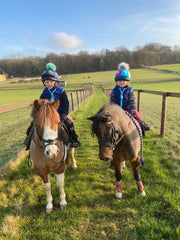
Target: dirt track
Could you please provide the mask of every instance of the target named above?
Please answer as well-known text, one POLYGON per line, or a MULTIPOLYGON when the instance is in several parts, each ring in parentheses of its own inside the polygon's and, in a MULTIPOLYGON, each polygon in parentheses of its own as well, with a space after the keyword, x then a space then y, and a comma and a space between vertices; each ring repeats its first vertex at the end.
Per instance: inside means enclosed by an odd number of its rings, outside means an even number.
POLYGON ((10 105, 2 106, 0 106, 0 113, 1 113, 13 110, 24 107, 28 106, 33 103, 31 102, 33 101, 29 101, 27 102, 19 103, 10 105))

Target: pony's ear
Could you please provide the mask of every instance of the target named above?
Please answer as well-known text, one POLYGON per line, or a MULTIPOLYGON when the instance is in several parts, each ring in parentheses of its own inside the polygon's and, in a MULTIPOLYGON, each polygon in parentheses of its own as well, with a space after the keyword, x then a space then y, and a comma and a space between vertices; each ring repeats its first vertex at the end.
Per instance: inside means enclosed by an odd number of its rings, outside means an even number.
POLYGON ((111 122, 111 120, 110 116, 106 115, 101 115, 100 117, 100 121, 105 122, 111 122))
POLYGON ((37 109, 39 109, 41 104, 40 105, 40 100, 36 99, 35 101, 34 99, 34 107, 37 109))
POLYGON ((101 115, 100 117, 100 121, 105 122, 109 121, 108 120, 108 117, 105 115, 101 115))
POLYGON ((57 101, 53 102, 53 107, 56 109, 58 109, 59 105, 59 100, 55 100, 57 101))
POLYGON ((96 117, 94 116, 90 117, 88 117, 87 120, 89 120, 94 121, 96 117))

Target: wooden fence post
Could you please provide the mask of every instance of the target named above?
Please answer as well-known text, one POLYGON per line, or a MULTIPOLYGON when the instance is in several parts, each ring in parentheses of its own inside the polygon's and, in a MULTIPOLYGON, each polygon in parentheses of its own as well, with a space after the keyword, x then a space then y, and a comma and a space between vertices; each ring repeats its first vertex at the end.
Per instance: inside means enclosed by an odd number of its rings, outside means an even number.
POLYGON ((80 92, 81 102, 82 104, 82 89, 80 92))
POLYGON ((164 92, 163 95, 162 102, 162 106, 161 119, 161 123, 160 136, 163 137, 165 136, 165 128, 166 114, 166 102, 167 92, 164 92))
POLYGON ((74 94, 70 93, 71 97, 72 109, 73 112, 74 110, 74 104, 73 95, 74 94))
POLYGON ((79 106, 79 100, 78 91, 76 91, 77 97, 77 106, 79 106))

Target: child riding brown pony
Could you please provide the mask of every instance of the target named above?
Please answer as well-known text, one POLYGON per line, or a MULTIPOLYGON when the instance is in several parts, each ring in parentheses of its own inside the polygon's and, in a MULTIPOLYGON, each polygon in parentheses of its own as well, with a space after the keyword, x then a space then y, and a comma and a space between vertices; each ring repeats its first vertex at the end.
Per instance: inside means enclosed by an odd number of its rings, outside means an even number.
POLYGON ((93 121, 92 126, 92 133, 96 135, 98 139, 99 147, 99 159, 106 161, 111 160, 113 164, 115 169, 116 183, 116 199, 122 199, 121 178, 122 180, 122 163, 126 160, 130 161, 130 163, 134 177, 137 183, 138 191, 140 195, 144 196, 146 195, 144 189, 139 170, 140 159, 139 154, 141 147, 141 140, 139 132, 136 126, 133 121, 124 111, 121 107, 116 104, 112 103, 108 103, 103 106, 96 114, 87 119, 93 121))
POLYGON ((76 167, 76 161, 74 157, 74 148, 68 149, 68 146, 64 143, 61 131, 59 135, 60 124, 61 126, 59 115, 57 109, 59 105, 59 101, 39 100, 35 100, 31 116, 33 120, 33 127, 34 131, 32 137, 30 145, 30 157, 34 164, 34 168, 36 173, 41 177, 43 184, 47 197, 47 201, 46 212, 49 213, 52 211, 53 207, 52 200, 50 176, 50 169, 54 170, 57 185, 60 191, 60 207, 62 208, 67 205, 66 199, 66 195, 64 191, 64 178, 65 168, 71 157, 72 159, 72 163, 74 170, 76 167))

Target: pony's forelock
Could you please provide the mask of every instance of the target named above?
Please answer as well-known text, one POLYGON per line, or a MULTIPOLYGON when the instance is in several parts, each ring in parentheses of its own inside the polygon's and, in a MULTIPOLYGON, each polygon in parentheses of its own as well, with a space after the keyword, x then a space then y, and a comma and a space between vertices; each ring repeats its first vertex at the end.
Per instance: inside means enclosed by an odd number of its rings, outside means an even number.
POLYGON ((55 107, 53 107, 53 102, 52 102, 45 100, 41 100, 39 109, 38 107, 37 109, 35 105, 32 110, 31 116, 33 119, 34 124, 39 126, 39 132, 42 134, 44 127, 45 124, 48 124, 53 129, 57 126, 60 121, 59 115, 55 107))

